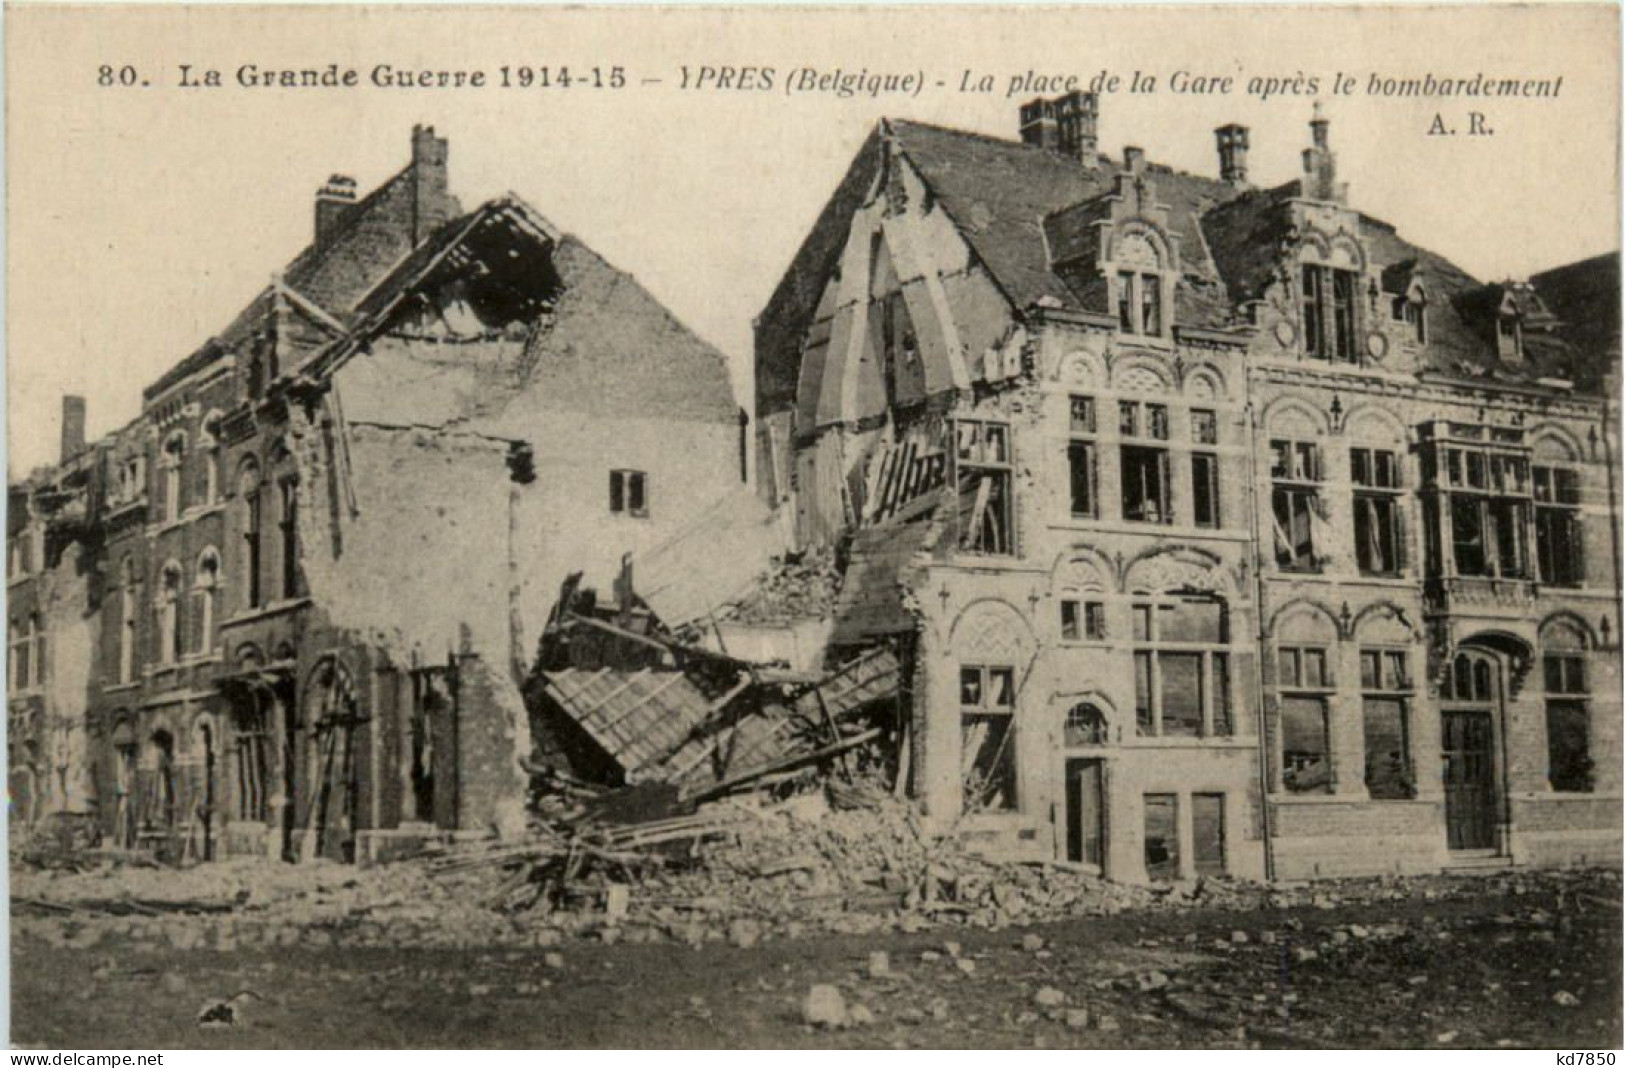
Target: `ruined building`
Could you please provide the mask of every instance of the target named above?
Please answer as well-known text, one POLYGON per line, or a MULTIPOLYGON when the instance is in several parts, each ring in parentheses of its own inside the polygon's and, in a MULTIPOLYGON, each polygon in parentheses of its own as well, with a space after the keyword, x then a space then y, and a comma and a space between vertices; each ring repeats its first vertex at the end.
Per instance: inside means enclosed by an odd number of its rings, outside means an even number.
POLYGON ((757 324, 759 492, 792 512, 800 547, 837 546, 849 561, 835 612, 832 656, 884 643, 904 657, 913 692, 906 767, 926 819, 1003 855, 1070 859, 1130 881, 1214 874, 1291 878, 1481 865, 1618 863, 1621 837, 1618 480, 1618 255, 1591 260, 1515 283, 1485 284, 1350 204, 1325 119, 1316 113, 1297 179, 1262 187, 1247 165, 1250 131, 1234 124, 1217 130, 1218 177, 1177 173, 1130 146, 1115 160, 1100 150, 1096 98, 1076 93, 1022 106, 1018 141, 890 120, 874 129, 797 253, 757 324))
POLYGON ((518 685, 567 569, 608 584, 625 556, 662 543, 741 487, 741 421, 723 357, 677 321, 635 281, 510 194, 465 211, 448 190, 448 143, 428 127, 413 130, 408 165, 364 197, 350 178, 335 175, 315 197, 313 239, 230 324, 145 389, 139 417, 97 442, 85 442, 83 401, 66 402, 60 463, 9 488, 10 782, 19 823, 52 811, 94 812, 108 844, 197 859, 238 853, 372 859, 432 837, 485 832, 520 816, 529 730, 518 685))

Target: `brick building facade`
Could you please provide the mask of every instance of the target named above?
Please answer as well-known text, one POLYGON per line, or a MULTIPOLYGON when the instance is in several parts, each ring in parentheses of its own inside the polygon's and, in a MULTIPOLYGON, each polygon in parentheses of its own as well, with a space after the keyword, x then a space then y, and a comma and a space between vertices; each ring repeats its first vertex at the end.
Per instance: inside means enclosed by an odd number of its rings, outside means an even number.
POLYGON ((759 491, 792 513, 800 546, 840 545, 850 561, 834 627, 836 650, 892 642, 912 665, 911 786, 928 819, 1005 854, 1069 859, 1130 880, 1217 874, 1293 878, 1487 864, 1618 863, 1621 831, 1617 419, 1608 402, 1619 358, 1617 254, 1506 285, 1486 285, 1351 205, 1336 170, 1328 120, 1315 115, 1299 179, 1265 189, 1250 183, 1246 127, 1219 128, 1217 178, 1172 171, 1131 147, 1113 161, 1098 146, 1098 101, 1075 93, 1022 107, 1020 142, 885 120, 862 147, 757 323, 759 491))
POLYGON ((626 555, 662 543, 740 485, 740 420, 723 357, 681 325, 634 281, 510 194, 465 213, 448 188, 448 143, 425 126, 413 130, 410 163, 364 198, 351 178, 335 175, 315 197, 315 238, 233 322, 145 390, 141 414, 127 426, 87 445, 82 400, 66 402, 61 463, 10 486, 10 784, 22 822, 55 811, 94 812, 110 844, 196 859, 243 853, 366 859, 432 837, 483 832, 521 818, 529 726, 518 686, 567 568, 608 583, 626 555))

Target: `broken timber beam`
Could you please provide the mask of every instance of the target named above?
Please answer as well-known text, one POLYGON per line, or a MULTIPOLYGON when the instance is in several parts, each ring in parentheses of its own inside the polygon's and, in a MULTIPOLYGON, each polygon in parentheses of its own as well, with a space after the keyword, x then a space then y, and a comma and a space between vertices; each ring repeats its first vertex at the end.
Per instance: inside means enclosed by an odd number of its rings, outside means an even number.
POLYGON ((843 753, 880 736, 883 732, 881 728, 874 728, 811 752, 783 758, 752 768, 704 788, 684 799, 691 800, 703 800, 720 794, 775 772, 797 767, 843 753))

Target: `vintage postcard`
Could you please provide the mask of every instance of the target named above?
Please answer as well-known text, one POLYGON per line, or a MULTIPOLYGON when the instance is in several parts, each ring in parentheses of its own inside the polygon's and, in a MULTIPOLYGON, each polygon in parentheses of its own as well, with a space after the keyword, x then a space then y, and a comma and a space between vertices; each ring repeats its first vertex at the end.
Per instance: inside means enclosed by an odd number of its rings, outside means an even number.
POLYGON ((5 10, 7 720, 11 1043, 36 1050, 727 1047, 1532 1048, 1610 1065, 1621 1038, 1620 24, 1617 6, 749 7, 11 6, 5 10))

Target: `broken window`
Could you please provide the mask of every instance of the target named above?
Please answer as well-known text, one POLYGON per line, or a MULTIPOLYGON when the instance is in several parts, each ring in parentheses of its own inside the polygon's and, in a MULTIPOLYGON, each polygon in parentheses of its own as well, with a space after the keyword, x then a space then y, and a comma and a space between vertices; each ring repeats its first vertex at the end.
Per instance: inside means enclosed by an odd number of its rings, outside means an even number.
POLYGON ((407 755, 404 772, 407 801, 403 815, 406 819, 429 823, 435 822, 435 777, 436 767, 434 737, 436 723, 450 708, 452 702, 445 673, 420 671, 412 674, 413 694, 406 731, 407 755))
POLYGON ((279 483, 280 507, 279 527, 281 558, 281 594, 284 599, 299 597, 298 520, 297 478, 285 478, 279 483))
POLYGON ((1321 269, 1312 265, 1303 265, 1301 273, 1301 315, 1304 337, 1304 350, 1309 355, 1318 358, 1325 358, 1324 336, 1321 310, 1323 302, 1321 289, 1322 281, 1321 269))
POLYGON ((1015 683, 1014 667, 1005 665, 966 665, 961 667, 962 771, 965 811, 1014 810, 1016 806, 1016 760, 1014 735, 1015 683))
POLYGON ((1355 548, 1357 565, 1364 574, 1397 574, 1401 568, 1400 491, 1398 456, 1391 450, 1354 447, 1351 451, 1351 471, 1354 487, 1355 548))
POLYGON ((1543 465, 1532 468, 1533 492, 1535 507, 1537 564, 1539 580, 1550 585, 1577 586, 1584 582, 1584 557, 1580 515, 1580 489, 1579 472, 1569 468, 1543 465))
POLYGON ((1281 645, 1277 647, 1277 689, 1281 696, 1282 720, 1283 784, 1291 792, 1327 792, 1330 786, 1326 715, 1327 700, 1335 684, 1330 671, 1329 652, 1325 646, 1281 645))
POLYGON ((1166 449, 1124 445, 1121 450, 1121 480, 1123 517, 1128 520, 1152 523, 1171 523, 1172 517, 1169 496, 1169 456, 1166 449))
POLYGON ((1124 333, 1148 336, 1161 336, 1163 332, 1162 291, 1162 279, 1158 274, 1129 272, 1118 272, 1117 294, 1119 327, 1124 333))
POLYGON ((999 555, 1015 553, 1013 534, 1012 467, 1009 426, 1001 422, 961 419, 955 421, 957 483, 962 517, 960 548, 972 552, 999 555))
POLYGON ((611 514, 624 514, 639 518, 648 517, 647 484, 647 473, 642 471, 621 469, 610 471, 609 506, 611 514))
POLYGON ((1088 396, 1072 395, 1069 400, 1069 429, 1074 434, 1093 435, 1096 431, 1096 409, 1094 399, 1088 396))
POLYGON ((1584 657, 1577 655, 1549 655, 1543 659, 1545 682, 1549 764, 1548 777, 1552 790, 1562 792, 1589 792, 1594 789, 1593 764, 1589 750, 1590 732, 1584 657))
POLYGON ((1190 413, 1192 442, 1201 445, 1218 445, 1218 427, 1216 411, 1204 409, 1192 409, 1190 413))
MULTIPOLYGON (((1532 499, 1528 463, 1522 455, 1490 448, 1449 445, 1431 453, 1430 467, 1449 501, 1441 516, 1449 525, 1449 545, 1454 574, 1464 576, 1518 578, 1530 578, 1530 557, 1526 528, 1532 499)), ((1451 431, 1481 437, 1483 428, 1452 424, 1451 431)), ((1429 544, 1446 543, 1438 532, 1429 532, 1429 544)), ((1440 522, 1441 514, 1429 509, 1427 516, 1430 523, 1440 522)))
POLYGON ((1135 604, 1134 654, 1137 731, 1142 736, 1226 736, 1232 733, 1227 618, 1224 603, 1215 598, 1192 596, 1135 604))
POLYGON ((1301 302, 1305 354, 1316 359, 1355 362, 1358 358, 1356 328, 1357 304, 1357 278, 1355 272, 1307 264, 1302 267, 1301 302))
POLYGON ((1104 604, 1098 601, 1083 601, 1067 598, 1061 600, 1061 638, 1067 641, 1099 641, 1105 639, 1104 604))
POLYGON ((1284 688, 1331 688, 1333 684, 1327 668, 1327 652, 1324 647, 1282 646, 1278 648, 1278 685, 1284 688))
POLYGON ((134 681, 137 652, 138 579, 133 559, 127 556, 121 566, 121 620, 119 652, 119 682, 123 684, 134 681))
POLYGON ((1074 706, 1068 711, 1063 728, 1064 744, 1069 747, 1085 746, 1106 744, 1108 740, 1108 727, 1106 718, 1099 708, 1091 703, 1085 702, 1074 706))
POLYGON ((1070 510, 1074 517, 1093 517, 1097 515, 1098 504, 1096 490, 1096 451, 1093 442, 1074 440, 1068 445, 1068 455, 1070 479, 1070 510))
POLYGON ((1192 794, 1193 867, 1196 875, 1212 877, 1223 876, 1226 871, 1225 855, 1226 833, 1224 811, 1224 795, 1216 793, 1192 794))
POLYGON ((1321 531, 1324 522, 1323 505, 1319 493, 1321 470, 1318 446, 1311 442, 1276 439, 1271 441, 1272 514, 1276 564, 1280 569, 1310 571, 1318 569, 1317 546, 1325 541, 1321 531))
POLYGON ((1282 783, 1287 791, 1295 793, 1331 793, 1331 776, 1328 740, 1327 703, 1323 697, 1300 695, 1285 695, 1281 700, 1282 783))
POLYGON ((1099 506, 1097 488, 1097 452, 1093 437, 1096 425, 1094 398, 1073 395, 1070 399, 1069 427, 1072 437, 1068 446, 1070 513, 1077 517, 1097 517, 1099 506))
POLYGON ((1197 527, 1216 528, 1220 525, 1218 459, 1214 454, 1197 452, 1191 455, 1193 520, 1197 527))
POLYGON ((1144 814, 1144 847, 1146 874, 1153 881, 1170 881, 1180 878, 1177 794, 1145 794, 1143 798, 1144 814))
POLYGON ((1365 759, 1365 782, 1371 799, 1407 799, 1415 796, 1415 785, 1409 751, 1408 714, 1412 686, 1406 650, 1363 648, 1360 653, 1365 759))
POLYGON ((236 815, 239 820, 261 822, 267 818, 268 805, 267 772, 268 731, 263 711, 258 706, 239 711, 235 726, 236 815))
POLYGON ((239 494, 244 502, 244 519, 243 536, 245 548, 244 557, 246 604, 248 608, 258 608, 263 602, 262 571, 263 510, 258 468, 250 464, 240 468, 238 479, 239 494))

